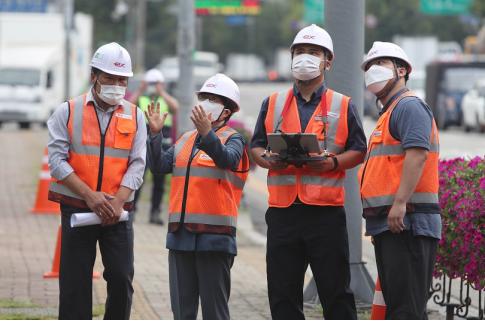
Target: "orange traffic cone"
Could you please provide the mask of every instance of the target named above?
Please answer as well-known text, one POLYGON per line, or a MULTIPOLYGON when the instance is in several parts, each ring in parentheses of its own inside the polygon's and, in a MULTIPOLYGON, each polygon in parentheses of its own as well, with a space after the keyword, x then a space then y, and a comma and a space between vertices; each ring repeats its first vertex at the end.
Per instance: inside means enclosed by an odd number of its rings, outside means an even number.
MULTIPOLYGON (((59 225, 56 245, 54 257, 52 265, 52 270, 49 272, 44 273, 43 277, 46 278, 58 278, 59 276, 60 263, 61 247, 61 241, 62 237, 61 230, 61 225, 59 225)), ((93 272, 93 279, 95 279, 100 278, 101 274, 97 272, 93 272)))
POLYGON ((50 172, 48 166, 48 159, 47 148, 45 148, 43 157, 42 161, 42 165, 40 173, 40 177, 38 187, 37 196, 34 208, 31 211, 32 213, 37 214, 56 214, 60 213, 59 204, 48 200, 48 196, 49 186, 50 182, 54 180, 50 175, 50 172))
POLYGON ((385 320, 386 312, 386 306, 381 287, 379 277, 378 277, 376 282, 375 291, 371 312, 371 320, 385 320))

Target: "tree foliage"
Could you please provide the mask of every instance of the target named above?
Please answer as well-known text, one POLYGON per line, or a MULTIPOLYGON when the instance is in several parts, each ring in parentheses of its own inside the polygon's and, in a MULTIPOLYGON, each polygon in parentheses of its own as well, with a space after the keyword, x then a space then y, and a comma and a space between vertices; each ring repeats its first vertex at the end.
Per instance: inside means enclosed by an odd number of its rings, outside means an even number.
MULTIPOLYGON (((261 15, 248 17, 245 24, 238 26, 227 25, 226 17, 218 16, 210 16, 198 17, 196 44, 197 49, 218 52, 223 62, 228 53, 236 52, 243 53, 254 53, 264 58, 267 63, 271 64, 276 49, 280 47, 288 48, 297 30, 306 24, 302 22, 303 12, 303 0, 261 0, 261 15)), ((470 18, 457 16, 429 16, 419 12, 420 0, 366 0, 366 15, 374 15, 377 19, 377 26, 373 28, 366 28, 366 49, 370 48, 374 40, 391 41, 394 35, 435 35, 442 41, 454 40, 462 44, 467 35, 476 34, 479 26, 470 24, 470 18)), ((159 63, 162 57, 176 54, 177 26, 177 19, 175 15, 177 0, 147 1, 146 32, 146 48, 145 57, 146 67, 150 68, 159 63)), ((128 41, 134 34, 134 27, 130 27, 128 15, 115 22, 111 16, 116 4, 116 0, 103 0, 102 2, 93 0, 76 0, 75 9, 92 15, 94 20, 94 37, 93 48, 112 41, 116 41, 126 46, 128 41)), ((483 20, 485 13, 485 0, 474 0, 471 12, 475 21, 483 20)), ((339 37, 333 34, 334 39, 339 37)))

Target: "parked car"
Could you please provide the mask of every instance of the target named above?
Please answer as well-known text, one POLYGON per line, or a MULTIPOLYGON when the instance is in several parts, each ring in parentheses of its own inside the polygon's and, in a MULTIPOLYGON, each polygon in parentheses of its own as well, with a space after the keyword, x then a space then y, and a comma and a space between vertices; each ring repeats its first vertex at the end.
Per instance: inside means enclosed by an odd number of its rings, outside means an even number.
POLYGON ((472 130, 477 130, 481 132, 485 132, 485 79, 481 79, 476 82, 475 86, 465 94, 461 103, 463 112, 463 122, 465 131, 468 132, 472 130))
POLYGON ((462 126, 463 114, 461 104, 464 94, 472 89, 477 80, 485 78, 485 62, 433 62, 426 67, 426 101, 433 111, 437 124, 440 129, 445 129, 451 125, 462 126))
POLYGON ((414 71, 414 69, 410 75, 409 74, 409 79, 407 83, 407 87, 411 90, 420 98, 424 100, 425 100, 425 82, 426 76, 425 71, 421 70, 418 70, 414 71))

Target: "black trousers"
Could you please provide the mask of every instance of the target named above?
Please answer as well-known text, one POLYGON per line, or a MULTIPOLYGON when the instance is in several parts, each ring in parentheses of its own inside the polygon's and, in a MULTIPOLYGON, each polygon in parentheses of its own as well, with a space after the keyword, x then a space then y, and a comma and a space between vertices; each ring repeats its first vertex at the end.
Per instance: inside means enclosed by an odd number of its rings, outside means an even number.
POLYGON ((322 306, 325 319, 357 319, 354 297, 349 285, 350 279, 349 252, 345 213, 343 207, 326 207, 301 204, 295 204, 286 208, 278 208, 270 207, 266 214, 266 222, 268 226, 267 237, 267 269, 268 291, 272 319, 304 319, 303 306, 303 296, 304 278, 308 265, 311 267, 322 306))
MULTIPOLYGON (((165 174, 153 174, 153 179, 151 195, 151 204, 150 215, 161 212, 161 202, 164 194, 165 174)), ((137 203, 141 194, 142 189, 144 185, 144 181, 139 189, 135 192, 134 199, 134 205, 136 210, 137 203)), ((146 166, 143 177, 144 179, 148 168, 146 166)))
POLYGON ((200 297, 203 319, 209 319, 214 320, 219 319, 230 320, 228 303, 230 295, 231 283, 230 270, 233 264, 234 259, 233 255, 221 252, 198 252, 169 250, 169 270, 170 292, 172 311, 174 315, 174 319, 193 320, 197 318, 200 297))
POLYGON ((60 267, 59 287, 60 291, 59 306, 59 319, 92 319, 92 277, 96 254, 96 245, 98 240, 104 267, 103 276, 107 283, 107 297, 105 307, 104 319, 130 319, 133 289, 132 282, 134 274, 133 237, 132 221, 121 222, 115 225, 103 227, 99 225, 71 228, 70 223, 71 214, 77 212, 87 212, 91 210, 82 210, 61 206, 62 237, 60 267))
POLYGON ((427 314, 426 310, 429 293, 432 281, 432 275, 435 263, 438 240, 430 237, 420 236, 414 236, 408 229, 398 234, 395 234, 389 231, 384 232, 374 237, 376 261, 384 299, 387 307, 386 312, 386 319, 401 319, 418 320, 427 319, 427 314))

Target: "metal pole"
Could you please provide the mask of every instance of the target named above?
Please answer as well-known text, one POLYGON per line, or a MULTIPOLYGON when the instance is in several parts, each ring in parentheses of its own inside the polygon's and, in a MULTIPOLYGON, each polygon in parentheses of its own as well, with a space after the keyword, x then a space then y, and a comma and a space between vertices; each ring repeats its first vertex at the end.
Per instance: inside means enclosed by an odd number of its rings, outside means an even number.
POLYGON ((134 63, 134 68, 135 72, 142 73, 145 69, 145 49, 146 27, 146 0, 136 0, 136 11, 135 24, 136 32, 135 30, 134 49, 135 58, 134 63))
MULTIPOLYGON (((351 96, 353 102, 359 110, 359 115, 363 118, 363 73, 360 68, 364 53, 364 26, 365 0, 326 0, 325 7, 325 28, 333 38, 335 57, 332 67, 326 78, 327 85, 331 88, 346 95, 351 96)), ((347 215, 347 224, 349 239, 351 271, 351 288, 358 300, 371 304, 374 290, 374 284, 362 260, 362 211, 357 174, 358 167, 347 171, 344 185, 346 190, 345 207, 347 215)))
POLYGON ((194 93, 195 89, 193 75, 193 56, 195 49, 195 12, 193 0, 178 0, 178 41, 177 48, 179 63, 179 78, 177 86, 177 95, 180 105, 180 109, 177 116, 177 131, 179 135, 193 128, 189 118, 190 112, 194 102, 194 93))
POLYGON ((71 47, 71 34, 73 23, 74 0, 65 0, 64 5, 65 34, 65 86, 64 91, 66 100, 70 98, 70 88, 71 84, 70 80, 71 70, 70 72, 71 65, 70 67, 71 47))

